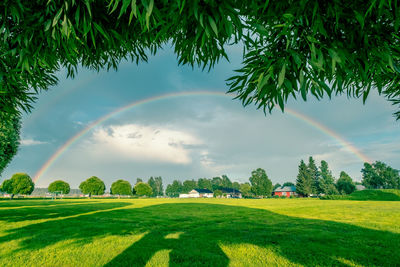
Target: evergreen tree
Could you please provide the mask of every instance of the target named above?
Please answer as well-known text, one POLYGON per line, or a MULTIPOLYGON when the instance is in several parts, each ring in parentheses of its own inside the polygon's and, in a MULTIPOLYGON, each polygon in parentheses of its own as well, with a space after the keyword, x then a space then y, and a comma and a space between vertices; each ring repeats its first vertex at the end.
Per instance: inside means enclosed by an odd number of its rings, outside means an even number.
POLYGON ((299 171, 297 176, 296 185, 296 189, 297 193, 303 196, 308 197, 313 191, 313 182, 310 174, 309 169, 302 159, 299 166, 299 171))
POLYGON ((331 171, 329 169, 328 163, 322 159, 320 167, 320 172, 319 187, 321 191, 319 192, 328 195, 332 195, 340 193, 337 190, 335 185, 335 181, 331 171))
POLYGON ((310 177, 311 177, 312 183, 312 194, 316 194, 321 193, 321 190, 319 182, 320 175, 318 169, 318 168, 315 163, 315 161, 311 155, 309 158, 308 168, 310 177))

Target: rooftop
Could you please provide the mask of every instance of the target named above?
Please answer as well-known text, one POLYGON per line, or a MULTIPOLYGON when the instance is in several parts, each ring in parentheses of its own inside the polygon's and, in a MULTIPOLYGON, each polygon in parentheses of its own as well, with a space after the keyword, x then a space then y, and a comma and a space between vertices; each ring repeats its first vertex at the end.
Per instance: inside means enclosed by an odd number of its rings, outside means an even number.
POLYGON ((275 192, 294 192, 296 191, 296 187, 294 186, 286 186, 284 187, 278 187, 278 188, 273 191, 275 192))

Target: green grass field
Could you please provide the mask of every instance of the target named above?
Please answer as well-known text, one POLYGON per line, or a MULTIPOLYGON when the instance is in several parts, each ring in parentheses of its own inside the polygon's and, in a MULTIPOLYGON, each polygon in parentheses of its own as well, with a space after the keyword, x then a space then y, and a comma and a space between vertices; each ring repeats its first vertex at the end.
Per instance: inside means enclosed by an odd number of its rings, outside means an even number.
POLYGON ((0 201, 0 266, 220 266, 338 266, 397 266, 400 262, 400 202, 380 201, 361 201, 302 199, 266 199, 262 200, 222 199, 139 199, 133 200, 119 199, 108 200, 44 200, 0 201))

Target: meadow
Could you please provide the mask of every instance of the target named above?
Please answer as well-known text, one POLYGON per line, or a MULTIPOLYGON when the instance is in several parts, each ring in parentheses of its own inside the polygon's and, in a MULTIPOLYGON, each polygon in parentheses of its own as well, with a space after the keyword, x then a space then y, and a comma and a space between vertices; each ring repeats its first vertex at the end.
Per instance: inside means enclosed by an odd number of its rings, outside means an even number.
POLYGON ((0 266, 278 266, 394 266, 400 263, 400 201, 360 201, 304 199, 110 199, 100 200, 96 199, 72 200, 0 200, 0 266))

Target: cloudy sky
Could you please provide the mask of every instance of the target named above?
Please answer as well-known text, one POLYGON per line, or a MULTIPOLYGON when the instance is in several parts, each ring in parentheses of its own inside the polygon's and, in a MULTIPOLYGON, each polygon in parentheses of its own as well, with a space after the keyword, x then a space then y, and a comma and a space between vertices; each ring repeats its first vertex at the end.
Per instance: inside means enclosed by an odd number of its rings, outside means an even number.
POLYGON ((362 157, 386 162, 395 168, 400 168, 400 125, 391 114, 396 110, 380 96, 372 94, 365 105, 358 99, 347 99, 344 95, 329 100, 290 101, 288 106, 293 112, 283 113, 278 110, 266 115, 252 106, 244 108, 239 101, 223 94, 228 89, 224 82, 240 65, 241 50, 236 47, 229 50, 231 62, 221 61, 210 73, 184 66, 178 66, 176 58, 171 49, 167 47, 147 62, 138 66, 127 62, 121 63, 119 71, 103 71, 99 73, 82 69, 75 79, 66 79, 65 71, 59 73, 59 85, 41 94, 33 112, 24 116, 20 151, 0 178, 0 182, 16 172, 26 172, 34 178, 49 159, 74 136, 81 133, 40 175, 36 187, 47 187, 51 181, 62 179, 70 183, 73 188, 77 188, 80 182, 93 175, 102 178, 108 187, 116 179, 125 179, 134 182, 138 176, 146 180, 149 176, 162 176, 165 184, 175 179, 183 180, 219 176, 226 173, 233 181, 246 182, 252 170, 260 167, 265 169, 273 183, 289 181, 295 182, 299 161, 312 155, 318 160, 327 160, 336 178, 343 169, 357 180, 361 179, 362 157), (119 112, 114 112, 125 106, 145 99, 153 99, 119 112), (335 133, 336 138, 315 126, 316 122, 335 133), (348 146, 343 145, 344 140, 360 151, 358 155, 348 146), (98 123, 94 122, 113 112, 115 113, 98 123), (299 117, 308 117, 307 121, 299 117))

